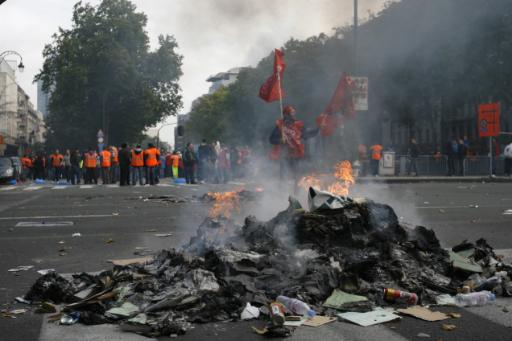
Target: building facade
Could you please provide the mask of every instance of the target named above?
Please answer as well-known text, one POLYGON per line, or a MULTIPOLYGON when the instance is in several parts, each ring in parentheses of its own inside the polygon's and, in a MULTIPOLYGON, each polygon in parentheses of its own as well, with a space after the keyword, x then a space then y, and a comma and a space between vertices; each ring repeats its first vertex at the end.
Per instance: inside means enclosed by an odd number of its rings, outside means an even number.
POLYGON ((44 119, 48 118, 49 110, 50 93, 43 90, 43 83, 41 80, 37 80, 37 110, 42 113, 44 119))
POLYGON ((21 87, 16 83, 15 70, 7 61, 3 60, 0 64, 0 134, 4 143, 0 147, 0 155, 19 155, 25 152, 29 148, 35 145, 44 143, 45 129, 43 114, 35 109, 29 97, 21 87))
POLYGON ((211 83, 209 90, 209 95, 215 92, 219 89, 224 86, 228 86, 236 81, 240 72, 245 67, 238 67, 227 70, 227 72, 221 72, 209 77, 206 81, 211 83))

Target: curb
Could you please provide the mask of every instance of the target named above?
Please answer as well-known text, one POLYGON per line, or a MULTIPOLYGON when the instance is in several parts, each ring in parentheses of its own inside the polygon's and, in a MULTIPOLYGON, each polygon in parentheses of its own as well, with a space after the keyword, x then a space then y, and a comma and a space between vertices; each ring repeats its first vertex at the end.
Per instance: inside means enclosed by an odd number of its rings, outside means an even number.
POLYGON ((426 183, 430 182, 443 183, 512 183, 512 178, 504 177, 493 177, 495 178, 487 177, 411 177, 383 177, 362 177, 355 179, 359 183, 398 183, 396 184, 405 183, 426 183))

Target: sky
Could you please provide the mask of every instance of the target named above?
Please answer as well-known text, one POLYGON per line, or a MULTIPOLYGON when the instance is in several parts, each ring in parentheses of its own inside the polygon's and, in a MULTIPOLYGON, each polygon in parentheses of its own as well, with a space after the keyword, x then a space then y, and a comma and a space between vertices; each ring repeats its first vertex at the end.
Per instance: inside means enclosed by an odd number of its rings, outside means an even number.
MULTIPOLYGON (((330 35, 333 27, 341 26, 351 23, 353 19, 353 0, 152 0, 132 0, 136 5, 138 10, 146 13, 148 20, 147 29, 152 48, 156 48, 158 34, 173 34, 179 45, 179 53, 184 56, 181 83, 184 106, 180 113, 187 113, 193 100, 208 92, 209 84, 206 80, 209 76, 238 66, 254 66, 274 49, 280 47, 290 38, 303 39, 323 32, 330 35)), ((42 53, 44 46, 52 41, 52 35, 57 32, 59 27, 70 29, 72 10, 75 0, 7 0, 0 8, 0 53, 6 50, 14 50, 22 55, 25 68, 23 73, 17 72, 17 80, 36 106, 37 86, 31 82, 42 66, 43 62, 42 53)), ((367 18, 369 12, 378 13, 387 0, 359 0, 359 18, 367 18)), ((160 133, 160 139, 169 142, 173 141, 173 126, 163 127, 160 133)), ((168 118, 165 123, 175 122, 175 118, 168 118)), ((97 5, 100 0, 85 1, 97 5)))

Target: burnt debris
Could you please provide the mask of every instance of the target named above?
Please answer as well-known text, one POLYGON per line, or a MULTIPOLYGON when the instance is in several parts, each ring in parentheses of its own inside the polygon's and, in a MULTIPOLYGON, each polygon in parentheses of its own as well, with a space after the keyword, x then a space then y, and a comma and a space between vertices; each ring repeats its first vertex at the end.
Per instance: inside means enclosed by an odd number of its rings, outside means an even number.
MULTIPOLYGON (((50 273, 39 278, 24 298, 33 302, 50 301, 61 306, 63 314, 78 313, 78 321, 85 324, 113 323, 120 324, 124 330, 151 336, 182 334, 194 323, 231 320, 238 320, 247 302, 259 307, 266 306, 279 295, 297 298, 309 304, 319 313, 331 312, 322 305, 335 289, 367 297, 371 301, 347 307, 353 311, 369 311, 373 306, 391 304, 383 300, 384 288, 393 288, 417 294, 421 303, 433 303, 437 295, 442 293, 455 294, 468 275, 454 271, 449 253, 442 248, 433 231, 421 226, 411 228, 400 223, 391 207, 370 201, 360 201, 342 198, 343 206, 335 209, 326 207, 306 212, 296 200, 291 199, 289 208, 267 222, 258 221, 253 215, 246 218, 242 227, 227 219, 206 219, 190 242, 180 250, 162 250, 148 263, 119 266, 96 275, 82 274, 67 276, 50 273)), ((455 248, 453 252, 472 250, 476 261, 492 262, 496 255, 484 240, 472 244, 466 242, 455 248)))

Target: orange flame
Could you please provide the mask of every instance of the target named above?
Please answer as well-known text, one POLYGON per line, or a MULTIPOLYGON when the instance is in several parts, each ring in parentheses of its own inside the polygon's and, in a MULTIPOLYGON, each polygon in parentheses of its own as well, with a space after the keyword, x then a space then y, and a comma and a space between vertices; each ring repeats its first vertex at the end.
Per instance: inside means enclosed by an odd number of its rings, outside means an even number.
POLYGON ((240 212, 240 204, 238 192, 234 191, 230 192, 209 192, 207 195, 214 199, 215 202, 209 212, 208 216, 211 218, 218 218, 222 216, 226 218, 230 218, 234 210, 240 212))
POLYGON ((307 191, 310 187, 321 188, 321 182, 320 178, 317 175, 313 174, 312 175, 308 175, 301 178, 298 183, 298 187, 299 186, 307 191))
POLYGON ((334 177, 340 181, 334 183, 328 187, 328 191, 336 195, 343 196, 348 196, 350 187, 355 184, 355 180, 353 176, 352 167, 351 163, 347 159, 336 164, 335 168, 334 177))

